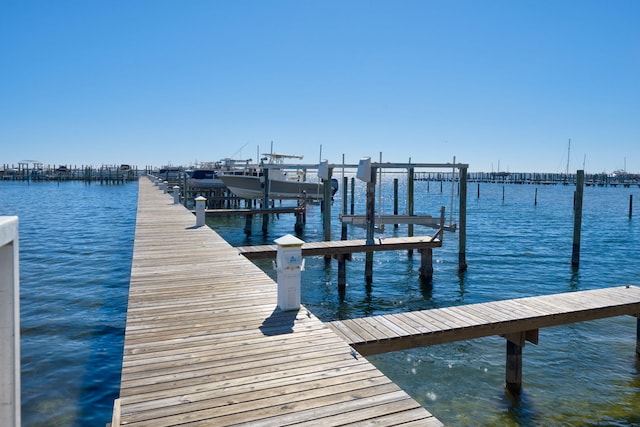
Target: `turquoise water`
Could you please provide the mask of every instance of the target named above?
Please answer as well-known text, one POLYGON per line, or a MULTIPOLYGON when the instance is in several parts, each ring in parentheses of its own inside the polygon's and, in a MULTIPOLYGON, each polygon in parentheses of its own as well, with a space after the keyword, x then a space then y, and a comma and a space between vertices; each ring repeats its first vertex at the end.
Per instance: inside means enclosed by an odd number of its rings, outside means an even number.
MULTIPOLYGON (((23 426, 103 426, 110 420, 112 403, 118 392, 127 293, 135 222, 137 183, 115 186, 86 185, 79 183, 4 183, 0 183, 0 215, 20 215, 21 262, 23 426)), ((367 288, 364 279, 364 255, 355 255, 348 268, 346 299, 341 302, 337 294, 337 264, 318 258, 308 258, 303 276, 303 303, 323 320, 378 314, 639 283, 640 241, 639 211, 631 220, 628 216, 629 195, 639 203, 640 188, 585 188, 580 269, 575 272, 570 266, 573 231, 573 187, 482 184, 477 198, 477 184, 468 184, 467 273, 457 273, 458 233, 446 233, 444 247, 434 250, 434 280, 428 285, 418 280, 419 257, 397 252, 375 254, 373 284, 367 288)), ((622 317, 541 330, 539 346, 528 344, 523 351, 523 395, 515 401, 503 392, 505 341, 494 337, 382 355, 369 359, 446 424, 454 426, 489 426, 640 425, 640 365, 635 356, 636 319, 622 317)), ((207 220, 208 224, 234 245, 261 244, 293 231, 293 214, 270 219, 268 235, 264 236, 256 219, 251 238, 243 234, 244 219, 232 217, 207 220)), ((452 196, 450 184, 416 182, 416 214, 438 214, 441 204, 449 211, 452 196)), ((311 205, 302 239, 310 241, 323 239, 319 207, 311 205)), ((337 214, 342 203, 340 190, 333 205, 332 233, 335 240, 341 235, 337 214)), ((356 183, 356 213, 364 213, 364 186, 356 183)), ((385 196, 378 201, 383 213, 393 213, 393 200, 385 196)), ((388 227, 382 237, 407 234, 406 227, 388 227)), ((404 179, 400 177, 400 213, 405 213, 404 179)), ((392 194, 390 177, 384 177, 382 194, 392 194)), ((364 229, 349 229, 349 238, 364 238, 364 229)), ((275 279, 271 261, 260 265, 275 279)), ((432 234, 434 230, 416 227, 415 234, 432 234)))

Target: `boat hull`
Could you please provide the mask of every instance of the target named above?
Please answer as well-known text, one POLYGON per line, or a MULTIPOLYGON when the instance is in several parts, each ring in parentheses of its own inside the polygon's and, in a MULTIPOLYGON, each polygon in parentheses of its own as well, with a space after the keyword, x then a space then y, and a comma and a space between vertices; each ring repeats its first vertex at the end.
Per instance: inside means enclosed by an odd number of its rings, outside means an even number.
POLYGON ((211 189, 221 189, 225 188, 225 184, 221 180, 217 178, 213 179, 195 179, 191 178, 187 180, 188 186, 192 188, 211 189))
POLYGON ((215 170, 201 169, 196 169, 192 174, 187 180, 188 186, 193 188, 210 189, 221 189, 225 188, 225 184, 221 181, 218 174, 215 170))
MULTIPOLYGON (((320 183, 310 182, 288 181, 274 179, 269 182, 270 186, 269 197, 273 199, 300 199, 323 200, 323 185, 320 183)), ((241 198, 249 199, 264 198, 264 185, 262 177, 254 176, 228 175, 222 175, 220 178, 231 192, 241 198)))

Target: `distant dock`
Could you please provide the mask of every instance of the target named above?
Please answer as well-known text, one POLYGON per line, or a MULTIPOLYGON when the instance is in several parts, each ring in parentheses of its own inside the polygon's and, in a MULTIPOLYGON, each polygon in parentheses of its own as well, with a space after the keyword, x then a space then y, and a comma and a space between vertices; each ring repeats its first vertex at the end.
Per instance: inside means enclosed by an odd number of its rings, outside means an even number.
POLYGON ((138 170, 137 167, 128 165, 104 165, 99 167, 80 165, 47 165, 37 162, 23 162, 16 165, 9 165, 5 164, 0 166, 0 181, 17 181, 38 182, 55 181, 59 182, 64 181, 78 181, 90 183, 94 182, 104 184, 119 184, 136 180, 148 170, 138 170))

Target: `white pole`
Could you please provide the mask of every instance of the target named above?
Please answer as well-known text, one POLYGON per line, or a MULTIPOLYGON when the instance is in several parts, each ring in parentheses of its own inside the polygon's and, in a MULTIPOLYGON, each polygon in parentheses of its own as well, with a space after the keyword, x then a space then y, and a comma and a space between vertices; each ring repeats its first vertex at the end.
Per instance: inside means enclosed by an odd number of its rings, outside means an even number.
POLYGON ((18 217, 12 216, 0 217, 0 426, 21 426, 20 375, 20 324, 19 301, 19 254, 18 217))
POLYGON ((196 227, 200 227, 205 225, 205 212, 206 198, 202 196, 198 196, 195 200, 196 222, 196 227))
POLYGON ((175 204, 179 204, 180 202, 180 187, 178 186, 174 186, 173 189, 173 203, 175 204))

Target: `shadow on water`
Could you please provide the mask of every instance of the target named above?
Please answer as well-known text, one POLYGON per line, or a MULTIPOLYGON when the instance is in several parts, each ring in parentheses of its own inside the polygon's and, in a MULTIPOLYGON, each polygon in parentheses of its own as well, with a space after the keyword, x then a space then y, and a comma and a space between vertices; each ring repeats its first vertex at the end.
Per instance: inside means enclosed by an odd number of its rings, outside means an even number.
POLYGON ((522 426, 537 425, 536 420, 536 412, 534 404, 524 389, 517 395, 511 393, 505 387, 504 394, 504 402, 507 407, 506 416, 518 425, 522 426))
POLYGON ((464 298, 467 293, 466 288, 466 271, 460 271, 460 269, 457 273, 458 284, 460 292, 460 302, 464 304, 464 298))
POLYGON ((431 301, 433 298, 433 280, 431 279, 427 279, 420 277, 420 286, 421 294, 425 301, 431 301))
POLYGON ((579 266, 573 265, 571 265, 571 274, 569 280, 569 289, 572 291, 576 291, 580 290, 580 275, 579 266))

